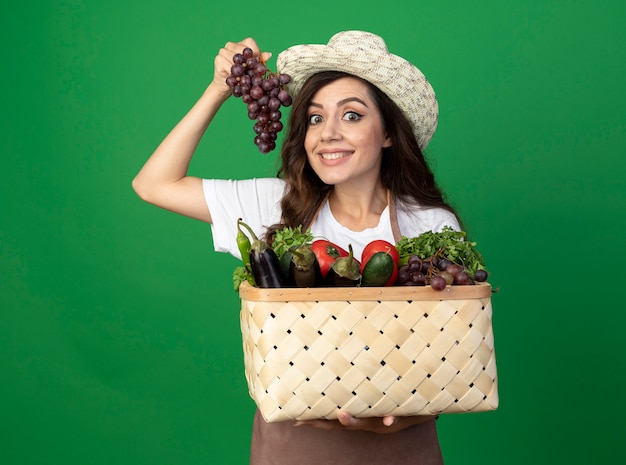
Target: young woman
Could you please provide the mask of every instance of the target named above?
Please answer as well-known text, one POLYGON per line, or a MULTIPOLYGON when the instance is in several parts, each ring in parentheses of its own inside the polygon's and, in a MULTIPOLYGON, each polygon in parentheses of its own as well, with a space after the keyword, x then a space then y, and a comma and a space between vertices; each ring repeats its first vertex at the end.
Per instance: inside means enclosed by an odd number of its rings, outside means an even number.
MULTIPOLYGON (((419 69, 404 59, 389 53, 383 40, 374 34, 358 31, 344 31, 333 36, 327 45, 301 45, 288 48, 277 57, 278 71, 293 78, 287 88, 294 100, 281 152, 281 164, 278 177, 237 181, 195 178, 187 175, 189 163, 210 122, 232 92, 225 82, 233 63, 233 56, 248 47, 266 61, 271 54, 261 52, 253 39, 227 44, 214 59, 214 78, 200 99, 157 148, 133 181, 133 187, 141 198, 160 207, 210 223, 216 250, 239 256, 236 241, 237 218, 241 217, 259 234, 271 235, 278 227, 303 225, 310 228, 314 236, 324 237, 338 244, 351 244, 358 258, 365 244, 377 238, 395 242, 403 235, 413 237, 430 230, 438 231, 447 225, 459 230, 460 223, 453 209, 446 203, 422 152, 432 137, 437 123, 437 104, 433 90, 419 69)), ((355 418, 341 411, 336 421, 318 420, 302 422, 265 423, 257 412, 254 422, 250 462, 255 465, 310 464, 441 464, 442 460, 434 417, 355 418)))

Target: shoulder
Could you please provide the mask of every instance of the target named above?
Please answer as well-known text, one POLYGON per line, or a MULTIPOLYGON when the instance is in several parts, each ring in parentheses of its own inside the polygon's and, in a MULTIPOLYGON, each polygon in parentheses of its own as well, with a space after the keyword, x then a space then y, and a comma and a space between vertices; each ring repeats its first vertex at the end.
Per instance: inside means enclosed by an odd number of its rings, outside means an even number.
POLYGON ((414 237, 428 231, 439 232, 446 226, 451 227, 456 230, 460 230, 460 225, 457 217, 451 212, 443 208, 435 207, 426 207, 409 205, 405 203, 398 202, 397 208, 398 222, 400 228, 401 234, 410 237, 414 237))

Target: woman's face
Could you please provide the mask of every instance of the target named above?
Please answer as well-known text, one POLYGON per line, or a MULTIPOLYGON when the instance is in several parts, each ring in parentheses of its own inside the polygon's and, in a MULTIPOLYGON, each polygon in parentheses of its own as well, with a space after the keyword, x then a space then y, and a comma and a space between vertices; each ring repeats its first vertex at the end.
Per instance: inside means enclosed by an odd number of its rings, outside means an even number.
POLYGON ((361 187, 377 183, 379 179, 382 153, 382 149, 391 145, 391 141, 386 133, 380 112, 371 96, 367 85, 358 79, 346 77, 334 81, 320 89, 313 97, 307 112, 308 124, 304 145, 309 163, 323 182, 330 185, 350 184, 361 187))

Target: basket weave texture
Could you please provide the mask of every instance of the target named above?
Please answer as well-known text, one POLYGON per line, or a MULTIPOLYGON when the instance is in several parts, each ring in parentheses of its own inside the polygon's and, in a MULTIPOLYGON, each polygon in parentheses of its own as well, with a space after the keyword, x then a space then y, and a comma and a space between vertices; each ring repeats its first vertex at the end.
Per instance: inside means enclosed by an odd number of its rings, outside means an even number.
POLYGON ((491 286, 487 284, 448 287, 444 292, 421 287, 275 289, 258 289, 244 283, 240 289, 242 307, 240 312, 246 377, 250 394, 267 423, 298 419, 335 419, 339 408, 356 417, 428 415, 495 410, 498 405, 497 376, 492 325, 491 286))

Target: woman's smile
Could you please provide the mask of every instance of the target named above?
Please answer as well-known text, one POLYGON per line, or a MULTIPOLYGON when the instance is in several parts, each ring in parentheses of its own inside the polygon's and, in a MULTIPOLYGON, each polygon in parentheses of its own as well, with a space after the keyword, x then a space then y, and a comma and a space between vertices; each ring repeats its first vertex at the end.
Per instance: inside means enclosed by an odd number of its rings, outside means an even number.
POLYGON ((329 151, 323 150, 318 152, 318 154, 323 160, 328 161, 333 161, 345 158, 351 156, 353 153, 353 151, 329 151))

